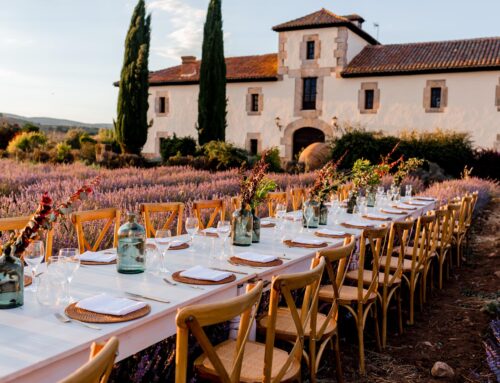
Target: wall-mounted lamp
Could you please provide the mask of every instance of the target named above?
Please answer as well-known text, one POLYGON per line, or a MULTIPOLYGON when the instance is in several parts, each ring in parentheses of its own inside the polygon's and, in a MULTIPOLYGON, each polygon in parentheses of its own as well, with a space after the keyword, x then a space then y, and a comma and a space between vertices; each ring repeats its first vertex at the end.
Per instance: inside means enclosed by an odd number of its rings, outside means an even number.
POLYGON ((276 127, 279 129, 280 133, 283 127, 283 124, 282 126, 281 120, 279 116, 278 115, 275 119, 275 121, 276 127))
POLYGON ((338 120, 337 116, 333 116, 331 120, 331 125, 334 131, 338 130, 338 120))

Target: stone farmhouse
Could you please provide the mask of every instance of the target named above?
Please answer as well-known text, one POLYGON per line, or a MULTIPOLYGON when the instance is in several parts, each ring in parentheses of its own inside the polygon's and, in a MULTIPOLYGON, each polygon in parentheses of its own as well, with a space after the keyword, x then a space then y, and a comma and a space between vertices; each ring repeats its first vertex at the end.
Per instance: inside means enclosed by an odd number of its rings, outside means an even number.
MULTIPOLYGON (((278 53, 226 58, 228 106, 226 140, 255 153, 272 146, 279 147, 283 160, 290 160, 311 143, 322 142, 337 134, 339 125, 346 123, 360 125, 368 129, 393 134, 406 130, 431 131, 437 128, 469 132, 476 146, 493 147, 498 145, 500 133, 500 37, 494 37, 449 41, 424 42, 383 45, 361 28, 365 19, 358 15, 339 16, 325 9, 273 27, 278 34, 278 53)), ((148 119, 153 121, 143 153, 149 156, 159 156, 160 139, 171 135, 196 137, 197 105, 200 61, 191 56, 183 57, 181 65, 150 73, 150 93, 148 119)))

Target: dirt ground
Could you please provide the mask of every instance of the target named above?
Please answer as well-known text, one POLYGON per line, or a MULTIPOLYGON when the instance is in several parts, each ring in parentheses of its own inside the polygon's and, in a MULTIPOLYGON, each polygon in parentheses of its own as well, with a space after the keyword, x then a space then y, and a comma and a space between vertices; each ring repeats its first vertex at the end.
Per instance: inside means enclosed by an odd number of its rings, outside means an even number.
MULTIPOLYGON (((489 204, 473 224, 470 246, 466 254, 467 260, 460 268, 453 268, 451 277, 445 284, 443 290, 433 289, 422 312, 417 310, 415 326, 406 325, 403 335, 396 334, 395 311, 389 313, 390 318, 388 336, 388 346, 382 353, 376 352, 372 328, 367 328, 365 341, 367 374, 365 378, 358 375, 357 340, 354 327, 341 322, 341 348, 345 382, 495 382, 496 378, 488 368, 483 341, 489 334, 489 323, 494 317, 483 310, 486 303, 500 297, 500 199, 489 204), (436 361, 445 362, 455 370, 455 379, 439 379, 431 377, 430 370, 436 361)), ((320 382, 334 381, 334 370, 330 361, 334 361, 333 356, 326 354, 327 361, 319 374, 320 382)), ((407 312, 403 312, 404 318, 408 318, 407 312)))

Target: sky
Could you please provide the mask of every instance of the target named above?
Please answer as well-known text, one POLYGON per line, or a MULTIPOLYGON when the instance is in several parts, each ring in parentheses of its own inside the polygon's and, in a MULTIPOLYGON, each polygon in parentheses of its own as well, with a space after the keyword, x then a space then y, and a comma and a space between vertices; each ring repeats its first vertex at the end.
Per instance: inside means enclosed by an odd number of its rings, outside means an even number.
MULTIPOLYGON (((123 54, 125 37, 136 0, 0 0, 0 112, 12 113, 30 117, 41 116, 70 119, 91 123, 110 123, 116 114, 117 89, 111 84, 119 78, 123 54)), ((500 0, 492 0, 367 0, 222 0, 226 56, 260 54, 276 52, 278 44, 277 34, 271 30, 272 26, 316 11, 323 7, 337 14, 357 13, 365 18, 364 29, 376 37, 375 23, 379 24, 379 40, 383 43, 397 43, 500 36, 500 0)), ((149 70, 156 70, 179 64, 181 55, 201 56, 202 33, 208 0, 147 0, 148 8, 152 15, 152 35, 149 70)))

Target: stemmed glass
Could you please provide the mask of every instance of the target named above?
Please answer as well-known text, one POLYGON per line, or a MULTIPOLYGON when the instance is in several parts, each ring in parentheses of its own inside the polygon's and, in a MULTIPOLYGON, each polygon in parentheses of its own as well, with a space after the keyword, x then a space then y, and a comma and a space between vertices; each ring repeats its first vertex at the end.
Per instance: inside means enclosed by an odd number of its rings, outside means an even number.
MULTIPOLYGON (((186 230, 190 237, 190 241, 193 247, 194 247, 194 238, 195 233, 199 230, 199 222, 197 217, 187 217, 186 219, 185 226, 186 230)), ((194 248, 193 248, 189 250, 194 252, 194 248)))
POLYGON ((45 252, 44 251, 44 245, 43 241, 35 240, 29 246, 26 253, 24 255, 24 260, 30 268, 32 276, 32 282, 31 291, 36 292, 37 288, 36 281, 36 272, 37 268, 41 263, 44 257, 45 252))
POLYGON ((283 222, 286 216, 287 211, 287 207, 286 205, 282 203, 279 203, 276 205, 275 216, 277 223, 277 228, 280 229, 282 228, 283 222))
POLYGON ((64 265, 63 267, 67 281, 68 285, 68 297, 70 302, 74 301, 71 296, 70 290, 70 286, 73 279, 76 273, 80 266, 79 251, 75 248, 64 248, 59 250, 59 262, 62 261, 64 265))
POLYGON ((166 266, 167 252, 170 247, 172 239, 172 235, 170 230, 157 230, 155 236, 155 242, 157 246, 159 252, 161 256, 160 272, 166 272, 167 274, 168 270, 166 266))
POLYGON ((217 225, 217 232, 218 236, 222 241, 222 253, 221 258, 224 259, 225 257, 225 253, 226 243, 227 239, 231 233, 231 226, 229 221, 219 221, 217 225))
POLYGON ((309 228, 311 219, 314 217, 314 210, 313 206, 309 206, 306 204, 305 206, 304 204, 303 214, 306 221, 306 228, 309 233, 309 228))
POLYGON ((411 199, 412 193, 412 186, 411 184, 407 184, 405 187, 405 197, 408 197, 406 198, 411 199))

